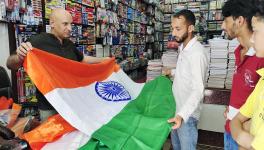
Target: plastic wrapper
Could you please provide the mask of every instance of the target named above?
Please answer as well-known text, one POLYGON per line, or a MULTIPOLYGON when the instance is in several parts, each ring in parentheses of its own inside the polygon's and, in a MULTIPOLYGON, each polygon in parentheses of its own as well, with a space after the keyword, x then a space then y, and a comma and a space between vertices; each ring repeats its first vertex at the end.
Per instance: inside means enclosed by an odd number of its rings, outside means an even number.
POLYGON ((21 106, 17 105, 18 104, 13 104, 13 105, 12 109, 8 109, 2 110, 0 112, 0 123, 1 125, 9 127, 9 128, 13 126, 21 110, 21 106))
POLYGON ((47 120, 39 126, 33 130, 24 134, 23 135, 23 139, 24 139, 29 143, 32 150, 38 150, 40 149, 47 143, 53 142, 60 138, 61 136, 72 131, 77 130, 73 127, 67 122, 58 114, 48 118, 48 120, 47 120))

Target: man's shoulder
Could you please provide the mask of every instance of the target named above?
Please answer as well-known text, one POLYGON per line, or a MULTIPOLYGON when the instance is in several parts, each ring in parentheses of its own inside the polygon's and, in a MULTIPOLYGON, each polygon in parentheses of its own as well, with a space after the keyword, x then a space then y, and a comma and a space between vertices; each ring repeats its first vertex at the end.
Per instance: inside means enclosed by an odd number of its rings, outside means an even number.
POLYGON ((50 34, 43 32, 40 33, 33 36, 32 37, 31 39, 42 39, 43 41, 43 38, 47 38, 50 36, 48 35, 50 34))
POLYGON ((70 39, 66 38, 65 40, 64 38, 64 42, 67 44, 69 44, 74 45, 74 44, 70 39))
POLYGON ((193 51, 192 52, 197 55, 202 54, 202 55, 206 54, 206 50, 204 45, 203 45, 198 41, 196 42, 195 43, 193 47, 193 51))
POLYGON ((45 32, 38 34, 31 37, 28 41, 32 43, 32 44, 41 42, 42 40, 42 42, 49 38, 49 34, 47 33, 43 33, 45 32))

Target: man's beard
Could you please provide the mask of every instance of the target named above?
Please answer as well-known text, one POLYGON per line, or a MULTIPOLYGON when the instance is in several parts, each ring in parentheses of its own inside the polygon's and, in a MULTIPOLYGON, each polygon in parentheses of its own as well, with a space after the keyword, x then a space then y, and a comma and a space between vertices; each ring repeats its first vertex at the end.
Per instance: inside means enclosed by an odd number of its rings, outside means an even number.
POLYGON ((226 33, 227 35, 227 39, 229 40, 233 40, 235 37, 226 33))
POLYGON ((230 33, 229 35, 226 31, 225 33, 227 34, 227 39, 230 40, 234 40, 232 39, 236 38, 235 34, 236 36, 235 31, 236 26, 234 22, 233 27, 230 31, 230 33))
POLYGON ((176 36, 176 42, 181 43, 183 43, 188 37, 188 33, 186 33, 188 32, 184 33, 182 37, 178 38, 176 36))

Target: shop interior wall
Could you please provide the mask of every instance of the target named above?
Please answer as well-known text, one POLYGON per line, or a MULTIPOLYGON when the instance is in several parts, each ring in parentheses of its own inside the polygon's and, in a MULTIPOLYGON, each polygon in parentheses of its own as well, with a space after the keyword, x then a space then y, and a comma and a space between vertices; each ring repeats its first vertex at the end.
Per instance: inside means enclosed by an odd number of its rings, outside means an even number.
POLYGON ((10 79, 11 79, 11 71, 8 69, 7 69, 6 65, 6 61, 9 56, 10 56, 9 43, 8 28, 8 24, 6 23, 0 23, 0 65, 4 67, 7 71, 10 79))

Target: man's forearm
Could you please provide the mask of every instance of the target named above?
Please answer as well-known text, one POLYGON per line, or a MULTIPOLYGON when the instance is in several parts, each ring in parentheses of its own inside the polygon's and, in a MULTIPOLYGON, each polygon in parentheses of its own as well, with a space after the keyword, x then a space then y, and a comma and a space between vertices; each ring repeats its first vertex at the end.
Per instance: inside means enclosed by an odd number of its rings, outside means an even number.
POLYGON ((243 129, 243 122, 242 122, 238 119, 234 118, 231 122, 231 132, 232 136, 237 143, 243 147, 247 149, 251 149, 251 144, 253 140, 253 136, 249 134, 249 133, 244 130, 243 129))
POLYGON ((16 70, 21 67, 22 63, 22 62, 15 53, 14 55, 9 56, 8 60, 7 58, 7 63, 6 64, 9 69, 16 70))

